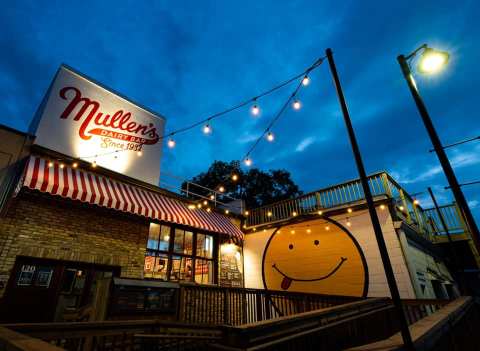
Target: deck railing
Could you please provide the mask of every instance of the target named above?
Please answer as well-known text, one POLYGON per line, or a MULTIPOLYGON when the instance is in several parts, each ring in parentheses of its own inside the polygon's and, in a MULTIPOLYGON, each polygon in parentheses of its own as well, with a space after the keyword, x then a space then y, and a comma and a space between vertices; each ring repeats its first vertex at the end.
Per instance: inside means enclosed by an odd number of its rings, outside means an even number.
POLYGON ((257 322, 271 319, 343 304, 364 299, 358 297, 329 295, 263 290, 263 289, 229 288, 213 286, 183 285, 180 292, 180 303, 179 320, 190 323, 198 323, 232 325, 238 325, 257 322))
MULTIPOLYGON (((364 199, 364 195, 360 180, 356 179, 306 194, 296 198, 281 201, 268 205, 249 210, 245 225, 247 229, 263 225, 281 222, 297 216, 314 214, 318 212, 338 207, 353 205, 364 199)), ((414 198, 410 195, 386 172, 379 172, 369 176, 368 181, 372 195, 376 197, 384 197, 392 201, 397 216, 409 224, 416 226, 419 233, 431 241, 433 236, 445 234, 445 229, 441 226, 441 222, 435 209, 423 209, 414 198)), ((465 233, 466 229, 456 205, 441 206, 442 215, 446 218, 449 232, 453 234, 465 233)))

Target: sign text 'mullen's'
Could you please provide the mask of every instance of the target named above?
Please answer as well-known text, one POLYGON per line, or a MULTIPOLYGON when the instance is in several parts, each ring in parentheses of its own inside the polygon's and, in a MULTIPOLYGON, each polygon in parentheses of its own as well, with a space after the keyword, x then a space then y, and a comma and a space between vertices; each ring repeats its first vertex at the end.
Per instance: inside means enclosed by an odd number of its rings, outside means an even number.
POLYGON ((85 140, 89 140, 92 135, 108 135, 117 139, 134 141, 143 144, 154 144, 158 142, 159 138, 156 128, 152 123, 146 125, 133 121, 131 113, 119 110, 110 115, 102 113, 100 103, 83 96, 78 88, 69 86, 61 89, 59 93, 60 97, 65 100, 70 100, 66 93, 73 92, 73 97, 68 105, 60 116, 61 119, 67 119, 74 109, 78 106, 80 107, 74 118, 74 121, 81 121, 79 132, 79 136, 85 140), (87 116, 86 112, 90 107, 90 111, 87 116), (82 122, 81 120, 86 115, 82 122), (128 132, 123 133, 119 131, 128 132))

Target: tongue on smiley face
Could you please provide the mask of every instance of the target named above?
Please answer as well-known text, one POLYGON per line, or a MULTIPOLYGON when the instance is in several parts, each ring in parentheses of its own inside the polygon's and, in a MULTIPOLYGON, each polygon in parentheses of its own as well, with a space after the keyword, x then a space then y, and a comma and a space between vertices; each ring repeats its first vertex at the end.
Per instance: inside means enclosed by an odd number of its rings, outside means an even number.
POLYGON ((286 277, 284 277, 281 284, 281 288, 285 290, 287 290, 290 286, 292 282, 292 280, 290 278, 286 277))

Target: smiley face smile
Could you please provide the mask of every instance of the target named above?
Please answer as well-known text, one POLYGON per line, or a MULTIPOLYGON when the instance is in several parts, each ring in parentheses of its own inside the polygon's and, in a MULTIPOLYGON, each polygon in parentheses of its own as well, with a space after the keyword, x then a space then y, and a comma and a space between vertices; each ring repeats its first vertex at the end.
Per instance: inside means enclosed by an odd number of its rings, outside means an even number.
POLYGON ((306 282, 310 282, 323 280, 328 278, 337 272, 343 264, 347 259, 348 258, 342 257, 341 256, 340 262, 327 274, 318 278, 310 279, 306 279, 294 278, 289 276, 284 273, 277 267, 275 263, 271 266, 284 277, 282 281, 281 286, 282 289, 287 290, 290 286, 292 282, 293 281, 306 282))

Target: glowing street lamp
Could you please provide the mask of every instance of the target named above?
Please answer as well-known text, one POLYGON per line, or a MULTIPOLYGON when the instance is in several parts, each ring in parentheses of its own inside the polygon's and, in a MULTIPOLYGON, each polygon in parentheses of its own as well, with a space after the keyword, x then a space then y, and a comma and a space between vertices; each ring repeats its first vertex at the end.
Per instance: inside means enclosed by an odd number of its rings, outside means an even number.
POLYGON ((418 64, 418 71, 425 74, 430 74, 437 73, 445 67, 449 60, 449 56, 448 52, 436 50, 431 48, 425 47, 424 51, 423 51, 418 64))

